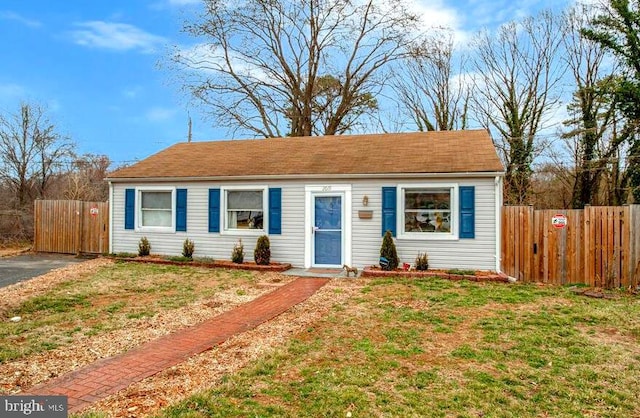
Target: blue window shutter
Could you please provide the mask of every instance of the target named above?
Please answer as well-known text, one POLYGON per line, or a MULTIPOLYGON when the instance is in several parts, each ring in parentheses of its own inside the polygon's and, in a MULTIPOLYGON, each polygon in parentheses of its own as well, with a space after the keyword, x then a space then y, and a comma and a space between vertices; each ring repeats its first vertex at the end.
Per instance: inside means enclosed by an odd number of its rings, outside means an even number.
POLYGON ((135 229, 135 189, 126 189, 125 192, 125 226, 124 226, 126 230, 130 230, 135 229))
POLYGON ((187 231, 187 189, 176 189, 176 231, 187 231))
POLYGON ((209 189, 209 232, 220 232, 220 189, 209 189))
POLYGON ((475 186, 459 186, 460 202, 460 231, 459 238, 475 238, 475 186))
POLYGON ((387 230, 390 230, 393 236, 396 237, 396 219, 397 191, 396 187, 382 187, 382 235, 384 235, 387 230))
POLYGON ((281 219, 282 207, 281 188, 269 188, 269 227, 268 234, 281 234, 281 219))

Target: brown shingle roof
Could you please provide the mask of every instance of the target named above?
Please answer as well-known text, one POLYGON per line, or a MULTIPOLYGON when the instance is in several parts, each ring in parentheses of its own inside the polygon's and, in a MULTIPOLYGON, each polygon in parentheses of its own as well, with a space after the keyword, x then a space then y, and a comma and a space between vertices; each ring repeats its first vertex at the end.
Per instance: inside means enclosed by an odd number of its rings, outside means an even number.
POLYGON ((289 138, 178 143, 131 166, 120 169, 110 175, 108 179, 143 178, 168 178, 257 177, 301 175, 349 175, 419 173, 502 172, 504 168, 498 157, 490 136, 486 130, 468 130, 464 131, 451 131, 289 138))

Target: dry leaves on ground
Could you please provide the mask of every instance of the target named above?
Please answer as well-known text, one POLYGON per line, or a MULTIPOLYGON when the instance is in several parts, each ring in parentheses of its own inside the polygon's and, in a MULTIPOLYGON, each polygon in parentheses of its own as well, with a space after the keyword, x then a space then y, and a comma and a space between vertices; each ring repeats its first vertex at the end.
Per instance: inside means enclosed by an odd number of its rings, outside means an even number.
POLYGON ((30 247, 11 247, 1 248, 0 246, 0 258, 5 257, 9 257, 17 255, 26 253, 30 251, 30 247))
POLYGON ((2 288, 0 288, 0 299, 3 303, 0 307, 0 315, 8 309, 18 306, 23 302, 33 296, 52 288, 61 283, 83 275, 94 273, 103 266, 113 263, 113 261, 105 258, 97 258, 53 270, 43 275, 2 288))
MULTIPOLYGON (((99 411, 111 417, 136 417, 147 416, 200 390, 206 389, 216 384, 225 374, 234 373, 264 354, 282 345, 292 336, 302 331, 327 314, 332 307, 345 301, 364 286, 364 280, 333 280, 306 301, 254 329, 238 335, 209 351, 193 357, 185 362, 130 386, 126 389, 91 406, 89 410, 99 411)), ((54 377, 70 372, 97 360, 124 352, 145 342, 185 327, 193 325, 255 298, 291 281, 293 277, 272 273, 261 273, 259 282, 254 288, 245 289, 240 296, 234 287, 217 294, 206 302, 200 301, 178 309, 159 313, 151 318, 133 319, 120 330, 92 336, 81 335, 70 345, 0 365, 0 388, 7 393, 23 391, 54 377)), ((56 270, 39 277, 0 290, 0 298, 13 306, 66 280, 97 271, 101 267, 113 262, 108 259, 95 259, 56 270)))
MULTIPOLYGON (((214 297, 189 304, 181 308, 160 312, 154 316, 128 320, 120 325, 117 330, 95 335, 78 334, 72 343, 58 348, 0 364, 0 393, 9 394, 27 390, 34 386, 57 376, 68 373, 102 358, 109 357, 127 351, 144 343, 180 329, 197 324, 241 304, 246 303, 291 281, 292 277, 279 275, 275 273, 263 273, 254 287, 242 286, 242 293, 233 287, 216 293, 214 297)), ((113 262, 108 259, 95 259, 55 270, 33 279, 0 289, 0 300, 6 301, 3 305, 4 310, 16 306, 25 300, 54 287, 59 283, 95 272, 100 268, 113 262)))
POLYGON ((297 305, 274 319, 263 324, 254 329, 233 337, 214 349, 191 358, 187 361, 140 382, 133 384, 126 389, 91 406, 89 410, 105 412, 110 417, 142 417, 156 412, 160 409, 183 399, 198 391, 213 387, 224 375, 236 372, 265 354, 283 345, 290 338, 306 329, 328 313, 331 308, 344 302, 364 286, 364 280, 344 280, 334 279, 303 303, 297 305))

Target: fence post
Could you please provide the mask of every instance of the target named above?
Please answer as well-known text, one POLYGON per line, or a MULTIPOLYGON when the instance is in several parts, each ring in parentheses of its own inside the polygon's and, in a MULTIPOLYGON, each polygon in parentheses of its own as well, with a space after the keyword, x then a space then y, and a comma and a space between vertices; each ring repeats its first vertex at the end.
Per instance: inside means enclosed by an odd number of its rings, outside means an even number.
POLYGON ((524 237, 526 240, 524 244, 525 250, 523 255, 524 259, 524 274, 528 283, 534 281, 533 277, 533 269, 534 253, 533 248, 535 240, 534 239, 534 231, 535 227, 534 220, 534 209, 532 205, 526 206, 526 213, 525 232, 524 237))
POLYGON ((41 218, 40 211, 41 205, 39 205, 39 200, 35 199, 34 202, 34 251, 37 252, 39 251, 40 241, 39 237, 40 231, 40 226, 41 218))
POLYGON ((630 286, 634 289, 637 287, 640 280, 640 205, 630 205, 629 208, 629 255, 628 274, 630 286))

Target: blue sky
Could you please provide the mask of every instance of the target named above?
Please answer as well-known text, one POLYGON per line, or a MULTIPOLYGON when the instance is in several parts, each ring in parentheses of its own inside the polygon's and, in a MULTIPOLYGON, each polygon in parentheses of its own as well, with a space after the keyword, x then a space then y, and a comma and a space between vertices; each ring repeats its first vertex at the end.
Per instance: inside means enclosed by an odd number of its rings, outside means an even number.
MULTIPOLYGON (((199 42, 181 33, 183 21, 199 11, 200 0, 120 0, 98 1, 76 0, 3 0, 0 6, 0 112, 16 113, 22 101, 41 104, 47 108, 50 119, 59 127, 60 132, 69 136, 76 142, 80 153, 106 154, 117 165, 146 157, 174 143, 186 140, 188 113, 193 117, 193 140, 211 140, 228 138, 228 133, 212 126, 212 121, 204 119, 197 107, 190 107, 188 98, 181 92, 174 73, 165 67, 172 46, 187 48, 199 42)), ((483 26, 492 27, 506 21, 528 15, 547 7, 561 7, 569 1, 536 0, 412 0, 414 7, 425 14, 426 23, 448 26, 457 31, 459 39, 463 39, 483 26)))

